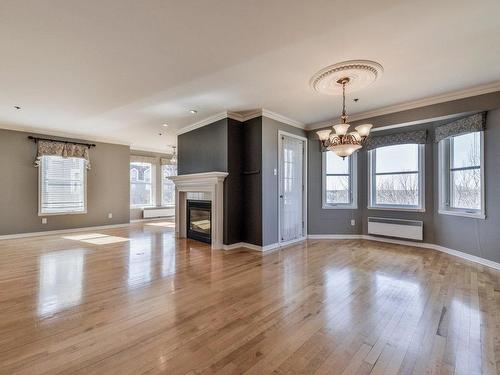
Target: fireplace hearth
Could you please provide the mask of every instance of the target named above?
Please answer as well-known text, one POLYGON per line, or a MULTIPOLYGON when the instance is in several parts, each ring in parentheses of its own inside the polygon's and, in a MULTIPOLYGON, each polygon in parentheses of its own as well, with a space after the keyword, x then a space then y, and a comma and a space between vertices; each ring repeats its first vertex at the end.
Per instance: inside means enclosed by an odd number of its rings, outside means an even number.
POLYGON ((187 237, 193 239, 211 244, 211 229, 212 224, 211 215, 211 201, 201 200, 192 200, 188 199, 186 203, 187 233, 187 237))

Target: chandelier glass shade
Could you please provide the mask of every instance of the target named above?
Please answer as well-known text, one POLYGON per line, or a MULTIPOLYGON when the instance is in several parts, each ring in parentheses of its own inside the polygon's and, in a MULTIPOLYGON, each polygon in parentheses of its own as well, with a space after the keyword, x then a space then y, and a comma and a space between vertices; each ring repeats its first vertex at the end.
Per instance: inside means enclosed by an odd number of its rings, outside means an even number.
POLYGON ((354 131, 349 132, 350 124, 347 123, 347 116, 345 104, 345 87, 349 82, 349 78, 342 78, 337 81, 338 84, 342 85, 343 105, 341 117, 341 123, 332 126, 332 129, 321 130, 316 132, 323 147, 333 152, 340 157, 345 158, 361 148, 369 134, 373 124, 363 124, 355 127, 354 131))

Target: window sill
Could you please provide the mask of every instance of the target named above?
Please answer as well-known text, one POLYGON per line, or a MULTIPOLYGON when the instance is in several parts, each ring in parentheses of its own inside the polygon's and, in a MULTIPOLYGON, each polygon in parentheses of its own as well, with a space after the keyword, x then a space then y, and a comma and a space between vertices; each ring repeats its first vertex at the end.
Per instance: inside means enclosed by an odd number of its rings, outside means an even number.
POLYGON ((331 210, 341 209, 348 210, 357 210, 358 208, 357 206, 351 205, 322 205, 322 209, 331 210))
POLYGON ((48 213, 44 213, 38 212, 38 216, 40 217, 53 216, 57 216, 72 215, 87 214, 87 213, 86 209, 85 211, 73 212, 60 212, 48 213))
POLYGON ((156 208, 156 206, 152 205, 147 205, 141 206, 143 205, 139 205, 135 206, 130 206, 130 209, 149 209, 156 208))
POLYGON ((409 208, 394 206, 368 206, 367 208, 370 210, 378 210, 393 211, 412 212, 418 212, 423 213, 425 212, 425 208, 409 208))
POLYGON ((454 216, 464 217, 469 218, 480 219, 484 220, 486 219, 486 215, 482 213, 470 213, 462 211, 453 211, 443 210, 439 210, 438 213, 440 214, 454 216))

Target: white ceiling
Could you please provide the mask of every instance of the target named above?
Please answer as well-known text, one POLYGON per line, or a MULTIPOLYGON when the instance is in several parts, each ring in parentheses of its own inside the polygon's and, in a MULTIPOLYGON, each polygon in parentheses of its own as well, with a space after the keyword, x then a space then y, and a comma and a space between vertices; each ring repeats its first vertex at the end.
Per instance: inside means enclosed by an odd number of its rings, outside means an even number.
POLYGON ((4 0, 0 4, 0 127, 29 130, 130 144, 137 149, 168 150, 168 145, 175 143, 176 130, 223 111, 244 111, 262 107, 303 123, 314 123, 338 116, 340 99, 315 93, 309 86, 309 79, 318 70, 330 64, 349 59, 373 59, 385 67, 380 80, 366 90, 355 94, 360 100, 356 104, 349 100, 347 109, 353 114, 489 83, 500 80, 500 2, 496 0, 387 1, 291 0, 87 0, 83 1, 53 0, 4 0), (189 109, 197 109, 197 115, 190 114, 189 109))

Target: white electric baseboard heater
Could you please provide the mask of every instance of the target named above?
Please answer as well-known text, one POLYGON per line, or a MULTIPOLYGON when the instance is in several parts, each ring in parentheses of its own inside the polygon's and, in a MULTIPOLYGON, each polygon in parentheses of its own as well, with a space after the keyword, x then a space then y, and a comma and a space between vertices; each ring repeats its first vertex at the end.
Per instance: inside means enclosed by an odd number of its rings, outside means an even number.
POLYGON ((368 234, 375 235, 399 238, 423 241, 423 222, 421 221, 388 218, 368 217, 368 234))
POLYGON ((143 217, 144 219, 153 218, 157 218, 174 216, 175 214, 175 208, 171 207, 154 207, 152 208, 145 208, 143 211, 143 217))

